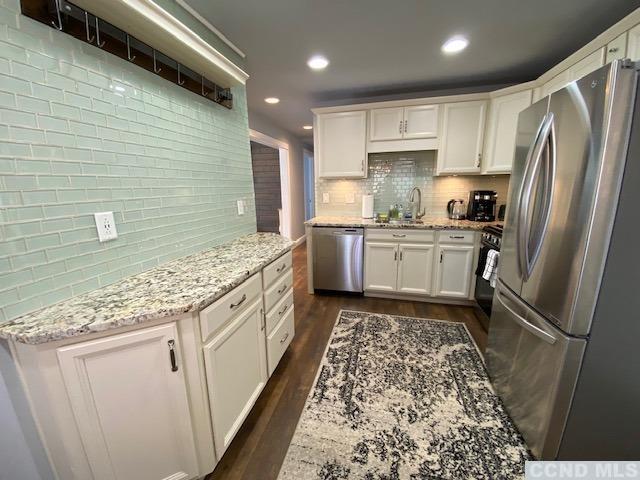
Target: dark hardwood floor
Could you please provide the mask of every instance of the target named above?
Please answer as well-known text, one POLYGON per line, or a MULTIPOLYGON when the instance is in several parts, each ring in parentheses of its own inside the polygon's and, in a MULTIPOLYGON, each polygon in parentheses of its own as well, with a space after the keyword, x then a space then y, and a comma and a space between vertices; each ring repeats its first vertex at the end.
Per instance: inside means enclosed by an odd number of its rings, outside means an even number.
POLYGON ((276 478, 292 437, 334 324, 340 309, 347 309, 464 322, 481 350, 485 348, 487 336, 476 316, 475 308, 440 304, 379 299, 345 295, 308 295, 307 290, 306 245, 304 244, 293 251, 295 318, 296 335, 294 339, 245 422, 213 473, 206 480, 233 479, 270 480, 276 478))

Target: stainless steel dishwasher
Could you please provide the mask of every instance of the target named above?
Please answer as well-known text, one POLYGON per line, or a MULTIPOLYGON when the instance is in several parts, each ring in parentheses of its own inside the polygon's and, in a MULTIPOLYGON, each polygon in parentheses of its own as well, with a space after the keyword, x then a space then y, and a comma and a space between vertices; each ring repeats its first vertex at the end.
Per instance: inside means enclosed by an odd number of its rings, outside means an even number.
POLYGON ((363 244, 364 228, 348 228, 314 227, 312 240, 313 254, 313 275, 314 289, 354 292, 363 292, 363 244))

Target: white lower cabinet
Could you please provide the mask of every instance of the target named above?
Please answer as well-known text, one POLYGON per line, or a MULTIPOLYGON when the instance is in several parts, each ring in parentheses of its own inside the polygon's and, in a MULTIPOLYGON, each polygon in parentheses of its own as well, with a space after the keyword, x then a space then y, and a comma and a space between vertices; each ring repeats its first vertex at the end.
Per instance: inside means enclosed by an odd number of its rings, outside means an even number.
POLYGON ((399 262, 397 278, 397 291, 410 294, 431 295, 432 262, 433 263, 434 248, 433 244, 399 244, 399 262))
POLYGON ((89 465, 95 479, 179 480, 197 478, 198 470, 189 404, 175 322, 163 325, 58 348, 57 355, 68 396, 89 465))
POLYGON ((397 269, 398 247, 398 243, 382 242, 366 242, 365 247, 365 274, 364 289, 367 290, 383 292, 392 292, 396 291, 397 281, 397 269))
POLYGON ((471 278, 475 248, 474 245, 458 245, 438 244, 438 261, 436 273, 436 287, 435 296, 442 297, 448 297, 465 299, 470 296, 471 278))
POLYGON ((266 351, 262 299, 261 296, 241 313, 232 319, 203 347, 216 453, 219 459, 223 455, 257 399, 267 381, 266 351))

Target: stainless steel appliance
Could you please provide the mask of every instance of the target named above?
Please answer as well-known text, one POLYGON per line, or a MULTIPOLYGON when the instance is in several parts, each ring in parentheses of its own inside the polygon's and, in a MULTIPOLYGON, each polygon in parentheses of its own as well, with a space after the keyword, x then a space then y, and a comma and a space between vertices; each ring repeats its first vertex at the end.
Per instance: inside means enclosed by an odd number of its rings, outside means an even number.
MULTIPOLYGON (((491 315, 492 304, 494 295, 494 289, 489 282, 482 277, 484 270, 487 257, 488 251, 492 249, 499 252, 502 240, 503 225, 491 225, 483 228, 481 235, 481 244, 476 272, 475 299, 478 304, 488 317, 491 315)), ((481 322, 486 331, 489 324, 482 321, 481 322)))
POLYGON ((451 219, 461 220, 466 218, 466 208, 464 200, 460 199, 461 200, 451 199, 447 205, 447 209, 448 217, 451 219))
POLYGON ((501 259, 490 324, 486 363, 495 388, 535 456, 542 459, 605 460, 628 460, 640 458, 640 297, 640 270, 638 208, 640 204, 640 107, 637 94, 638 66, 628 61, 616 61, 540 100, 520 114, 507 212, 501 247, 501 259))
POLYGON ((497 197, 497 192, 485 190, 472 190, 469 195, 468 208, 467 215, 468 219, 473 221, 488 222, 495 220, 495 212, 497 197))
POLYGON ((313 227, 313 280, 315 289, 354 292, 363 292, 363 244, 364 228, 347 228, 313 227))

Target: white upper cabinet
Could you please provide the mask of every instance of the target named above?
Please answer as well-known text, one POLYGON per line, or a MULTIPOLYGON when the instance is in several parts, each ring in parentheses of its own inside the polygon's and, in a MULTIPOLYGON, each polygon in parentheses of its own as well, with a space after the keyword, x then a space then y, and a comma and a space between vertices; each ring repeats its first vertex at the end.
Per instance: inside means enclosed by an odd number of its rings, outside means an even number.
POLYGON ((194 440, 180 345, 175 323, 163 325, 59 348, 57 354, 65 385, 88 462, 96 479, 184 480, 198 477, 198 471, 194 440))
POLYGON ((370 116, 369 137, 370 141, 398 140, 403 138, 404 130, 404 108, 400 107, 398 108, 389 108, 375 109, 370 111, 370 116))
POLYGON ((437 174, 475 173, 480 172, 483 142, 486 107, 487 101, 473 101, 469 102, 450 103, 444 105, 444 111, 441 138, 437 161, 437 174))
POLYGON ((482 163, 482 173, 492 174, 497 173, 510 173, 514 154, 517 129, 518 114, 531 104, 532 90, 525 91, 509 94, 494 98, 490 102, 485 143, 485 151, 482 163))
POLYGON ((404 108, 404 139, 433 138, 437 137, 438 121, 438 109, 437 105, 424 105, 420 106, 412 106, 404 108))
POLYGON ((540 96, 533 100, 535 101, 563 88, 571 82, 571 72, 567 69, 554 77, 543 85, 540 89, 540 96))
POLYGON ((366 152, 367 111, 353 111, 346 112, 319 114, 316 118, 316 156, 318 164, 318 178, 366 178, 367 161, 366 152))
POLYGON ((605 64, 605 60, 606 48, 603 47, 584 58, 569 68, 569 72, 570 82, 577 80, 594 71, 601 67, 605 64))
POLYGON ((609 43, 606 48, 606 52, 605 65, 617 59, 621 59, 626 57, 627 45, 627 33, 625 32, 609 43))
POLYGON ((437 105, 421 105, 414 106, 391 108, 374 109, 370 111, 369 124, 369 140, 372 142, 393 140, 412 139, 433 138, 437 137, 438 121, 438 109, 437 105))
POLYGON ((627 46, 626 56, 632 60, 632 61, 636 61, 640 60, 640 24, 632 28, 628 31, 627 46))

